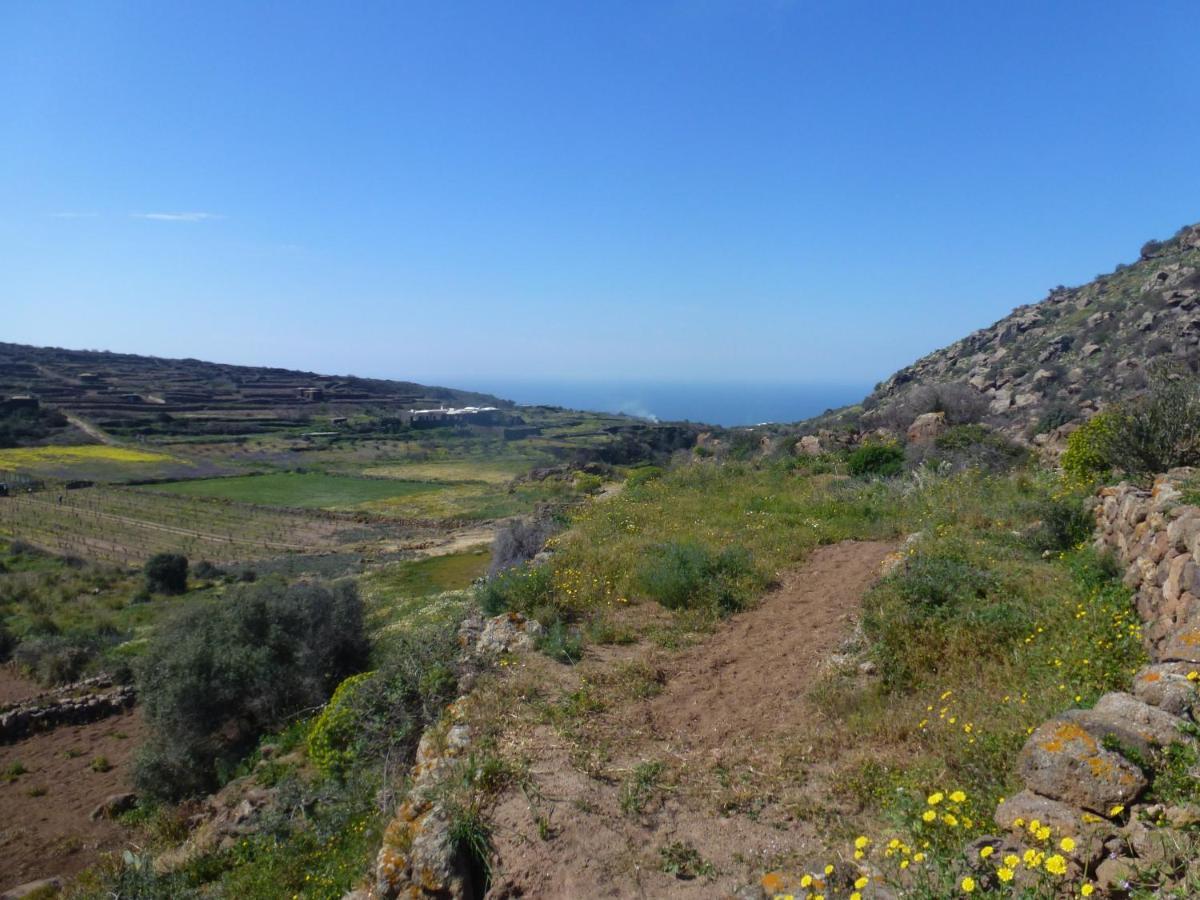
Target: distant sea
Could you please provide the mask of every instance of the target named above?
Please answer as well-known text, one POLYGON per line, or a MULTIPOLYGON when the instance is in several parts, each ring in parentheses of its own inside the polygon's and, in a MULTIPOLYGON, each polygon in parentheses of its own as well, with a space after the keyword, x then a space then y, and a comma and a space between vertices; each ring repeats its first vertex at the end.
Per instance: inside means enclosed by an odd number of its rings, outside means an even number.
POLYGON ((871 385, 857 385, 754 383, 677 383, 622 381, 607 382, 535 381, 497 380, 470 385, 470 389, 487 392, 523 405, 550 405, 593 411, 623 413, 659 421, 689 421, 730 427, 772 422, 787 423, 809 418, 830 409, 861 401, 871 390, 871 385))

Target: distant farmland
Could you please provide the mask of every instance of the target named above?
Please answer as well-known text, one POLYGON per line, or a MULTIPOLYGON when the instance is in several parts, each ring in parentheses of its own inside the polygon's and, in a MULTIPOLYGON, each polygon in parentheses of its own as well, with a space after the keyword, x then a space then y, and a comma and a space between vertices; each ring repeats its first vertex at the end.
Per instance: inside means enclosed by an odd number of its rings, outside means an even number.
POLYGON ((62 493, 39 492, 0 499, 0 535, 24 540, 55 553, 122 564, 138 564, 157 552, 181 552, 193 560, 238 561, 291 554, 333 551, 345 543, 341 536, 355 524, 335 516, 251 506, 134 489, 96 487, 62 493))
POLYGON ((435 483, 312 473, 272 473, 267 474, 191 480, 154 485, 150 490, 194 497, 216 498, 267 506, 320 509, 348 509, 370 501, 384 501, 442 490, 445 486, 435 483))

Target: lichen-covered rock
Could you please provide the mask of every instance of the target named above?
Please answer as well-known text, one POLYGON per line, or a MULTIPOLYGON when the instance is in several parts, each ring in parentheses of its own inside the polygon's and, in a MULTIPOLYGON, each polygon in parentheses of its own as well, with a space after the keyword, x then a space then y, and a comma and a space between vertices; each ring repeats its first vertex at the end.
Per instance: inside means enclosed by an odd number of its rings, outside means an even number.
POLYGON ((505 654, 533 649, 537 638, 544 632, 540 623, 517 612, 509 612, 486 620, 478 615, 466 618, 459 628, 459 641, 468 657, 492 659, 505 654))
POLYGON ((1103 748, 1099 740, 1076 722, 1060 718, 1045 723, 1034 731, 1021 751, 1018 762, 1019 772, 1028 788, 1040 795, 1105 815, 1113 805, 1127 803, 1136 798, 1146 786, 1146 777, 1139 768, 1116 753, 1103 748))
POLYGON ((909 443, 916 444, 930 443, 945 432, 947 428, 946 416, 944 412, 927 412, 916 417, 907 429, 907 439, 909 443))
POLYGON ((1157 663, 1142 668, 1133 678, 1133 695, 1142 701, 1179 717, 1190 715, 1194 706, 1200 701, 1200 693, 1197 689, 1200 682, 1195 677, 1188 679, 1189 673, 1196 673, 1197 667, 1192 663, 1157 663))
POLYGON ((1200 664, 1200 625, 1195 622, 1191 622, 1175 629, 1164 638, 1157 654, 1160 661, 1167 662, 1187 662, 1200 664))

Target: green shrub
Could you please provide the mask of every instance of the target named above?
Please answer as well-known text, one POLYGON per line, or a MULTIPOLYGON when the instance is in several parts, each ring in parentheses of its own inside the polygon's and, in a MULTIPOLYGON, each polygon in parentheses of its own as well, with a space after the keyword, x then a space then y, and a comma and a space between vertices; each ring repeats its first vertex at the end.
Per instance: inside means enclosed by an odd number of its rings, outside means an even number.
POLYGON ((1094 517, 1085 508, 1081 498, 1077 497, 1047 499, 1036 505, 1034 512, 1038 517, 1038 525, 1027 534, 1027 541, 1033 549, 1042 552, 1059 552, 1068 550, 1088 540, 1094 528, 1094 517))
POLYGON ((1089 484, 1111 472, 1111 443, 1117 424, 1117 416, 1112 412, 1103 412, 1093 417, 1068 436, 1067 447, 1061 458, 1060 463, 1064 473, 1073 483, 1089 484))
POLYGON ((1165 367, 1151 372, 1151 386, 1148 394, 1123 404, 1114 412, 1113 431, 1107 445, 1109 464, 1132 475, 1148 475, 1163 472, 1175 467, 1200 465, 1200 383, 1193 377, 1185 377, 1165 367))
POLYGON ((493 616, 507 610, 514 610, 529 614, 536 609, 552 604, 554 592, 552 570, 548 565, 535 566, 524 564, 503 570, 478 588, 477 599, 484 612, 493 616))
POLYGON ((386 757, 402 762, 410 760, 423 730, 435 721, 457 692, 455 661, 458 653, 457 630, 453 624, 440 624, 401 633, 380 649, 378 669, 368 675, 357 675, 343 682, 309 733, 309 749, 328 762, 318 764, 325 772, 342 777, 356 766, 386 757))
POLYGON ((28 637, 15 646, 12 656, 17 666, 43 685, 62 685, 78 680, 100 652, 100 641, 96 636, 82 635, 64 635, 51 632, 28 637))
POLYGON ((137 763, 136 779, 141 791, 152 798, 172 799, 213 789, 219 778, 264 732, 279 727, 292 715, 323 703, 337 684, 364 666, 368 650, 360 601, 352 583, 301 582, 289 585, 273 580, 231 590, 225 597, 208 599, 181 611, 160 625, 139 665, 139 696, 151 734, 137 763))
POLYGON ((648 465, 650 466, 643 466, 633 469, 628 475, 625 483, 627 488, 631 489, 639 487, 653 481, 660 479, 664 474, 664 470, 658 466, 648 465))
POLYGON ((666 607, 672 609, 693 608, 710 604, 719 613, 728 613, 741 609, 761 582, 748 551, 740 545, 732 545, 717 553, 696 542, 688 541, 663 544, 653 548, 638 571, 637 582, 642 591, 666 607))
POLYGON ((859 477, 872 476, 889 477, 899 475, 904 469, 905 455, 903 449, 893 444, 866 444, 851 452, 847 460, 848 471, 851 475, 859 477))
POLYGON ((365 681, 373 676, 374 672, 365 672, 348 677, 337 688, 321 713, 314 722, 308 734, 306 742, 309 758, 320 772, 327 777, 342 777, 355 760, 353 748, 357 722, 353 701, 355 696, 365 681))
POLYGON ((547 626, 537 642, 537 649, 553 659, 570 665, 578 662, 582 658, 583 639, 578 628, 574 628, 560 618, 556 618, 547 626))
POLYGON ((147 589, 152 592, 174 595, 185 593, 187 589, 188 559, 180 554, 160 553, 154 555, 145 563, 144 570, 147 589))

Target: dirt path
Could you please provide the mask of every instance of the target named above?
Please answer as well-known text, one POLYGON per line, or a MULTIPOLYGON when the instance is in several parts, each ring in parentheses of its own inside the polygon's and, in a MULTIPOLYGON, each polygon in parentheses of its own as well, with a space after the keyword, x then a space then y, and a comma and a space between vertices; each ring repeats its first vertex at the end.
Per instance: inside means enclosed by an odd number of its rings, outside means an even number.
MULTIPOLYGON (((707 640, 672 654, 643 643, 627 647, 601 647, 570 672, 530 656, 521 691, 552 693, 555 678, 564 692, 587 691, 595 707, 567 724, 525 721, 512 711, 506 751, 528 760, 529 779, 502 798, 493 815, 496 874, 489 897, 558 898, 597 897, 698 898, 729 896, 778 863, 804 856, 818 836, 797 811, 820 800, 825 785, 803 764, 805 742, 815 736, 820 714, 808 697, 827 659, 852 632, 860 603, 891 546, 883 543, 848 542, 816 549, 804 565, 791 572, 753 609, 734 617, 707 640), (673 846, 694 853, 700 876, 684 880, 664 871, 663 849, 673 846)), ((654 617, 657 609, 647 605, 630 613, 654 617)))
POLYGON ((111 436, 98 427, 90 423, 74 414, 64 411, 63 413, 66 419, 75 427, 100 443, 111 445, 116 445, 117 441, 111 436))

